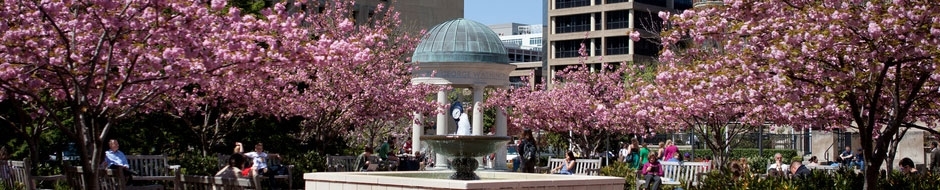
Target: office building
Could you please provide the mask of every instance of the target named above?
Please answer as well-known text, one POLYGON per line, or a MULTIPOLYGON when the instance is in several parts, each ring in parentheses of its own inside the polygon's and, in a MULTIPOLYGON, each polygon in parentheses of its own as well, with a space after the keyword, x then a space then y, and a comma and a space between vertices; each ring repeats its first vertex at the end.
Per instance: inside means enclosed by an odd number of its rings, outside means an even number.
POLYGON ((547 26, 545 31, 548 40, 545 48, 546 54, 545 75, 550 76, 570 65, 579 65, 579 55, 578 51, 583 43, 587 49, 587 53, 590 58, 586 62, 592 66, 599 66, 601 62, 612 63, 653 62, 662 48, 655 38, 648 38, 634 43, 628 35, 633 31, 638 31, 645 36, 650 36, 661 31, 662 20, 657 16, 660 11, 676 12, 693 7, 693 0, 546 0, 546 16, 547 26))

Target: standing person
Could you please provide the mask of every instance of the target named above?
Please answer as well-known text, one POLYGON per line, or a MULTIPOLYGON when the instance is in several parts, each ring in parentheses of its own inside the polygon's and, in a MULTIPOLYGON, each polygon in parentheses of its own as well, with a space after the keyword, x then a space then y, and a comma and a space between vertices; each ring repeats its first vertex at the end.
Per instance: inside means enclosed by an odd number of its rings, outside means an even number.
POLYGON ((931 143, 930 160, 929 168, 930 172, 936 173, 940 173, 940 147, 938 147, 938 144, 940 144, 936 141, 932 141, 931 143))
POLYGON ((364 151, 364 152, 357 156, 356 163, 357 163, 356 168, 355 170, 358 171, 362 172, 367 171, 368 166, 371 164, 370 157, 372 156, 373 152, 373 148, 371 147, 366 147, 364 151))
POLYGON ((660 165, 659 158, 654 154, 648 156, 649 162, 645 164, 642 168, 641 173, 644 177, 645 182, 646 180, 647 189, 652 190, 659 190, 659 187, 662 183, 661 177, 665 176, 664 175, 664 171, 661 164, 660 165))
POLYGON ((638 156, 640 159, 639 158, 639 162, 640 163, 636 164, 641 166, 644 165, 649 162, 648 158, 650 154, 650 150, 648 149, 647 144, 643 143, 642 145, 641 143, 641 147, 639 150, 638 156))
POLYGON ((674 158, 678 155, 678 149, 677 147, 672 140, 667 140, 666 143, 666 147, 661 158, 661 159, 666 160, 668 160, 674 158))
POLYGON ((274 176, 277 175, 277 170, 280 168, 270 168, 267 162, 268 158, 276 159, 280 157, 276 154, 269 154, 265 152, 264 153, 263 144, 260 142, 254 146, 254 151, 250 152, 244 154, 245 157, 252 159, 252 170, 258 173, 257 174, 269 177, 269 185, 272 189, 276 185, 276 181, 274 180, 274 176))
POLYGON ((640 168, 640 158, 638 154, 639 152, 639 145, 638 141, 635 137, 634 139, 632 139, 630 144, 628 147, 628 158, 625 160, 630 164, 632 168, 636 169, 640 168))
POLYGON ((624 144, 626 143, 621 142, 621 148, 619 152, 619 156, 618 161, 623 162, 628 162, 629 152, 630 154, 629 148, 629 144, 624 144))
POLYGON ((522 157, 523 172, 528 173, 535 173, 535 167, 538 157, 538 148, 535 140, 532 134, 531 129, 525 129, 522 134, 522 136, 519 148, 520 148, 520 157, 522 157))
POLYGON ((108 169, 117 170, 122 170, 126 177, 129 183, 132 179, 131 175, 137 175, 137 173, 130 169, 125 154, 119 150, 120 146, 118 141, 114 139, 109 139, 109 147, 110 149, 105 152, 107 167, 108 169))
POLYGON ((665 147, 665 143, 663 142, 659 142, 658 145, 657 155, 664 155, 665 147))
POLYGON ((391 150, 391 144, 394 144, 394 138, 390 137, 380 146, 380 147, 376 152, 378 155, 383 161, 388 159, 388 154, 391 150))
POLYGON ((853 163, 853 159, 854 155, 851 151, 851 147, 850 146, 846 146, 844 151, 840 154, 840 158, 841 158, 843 162, 842 165, 851 167, 853 163))

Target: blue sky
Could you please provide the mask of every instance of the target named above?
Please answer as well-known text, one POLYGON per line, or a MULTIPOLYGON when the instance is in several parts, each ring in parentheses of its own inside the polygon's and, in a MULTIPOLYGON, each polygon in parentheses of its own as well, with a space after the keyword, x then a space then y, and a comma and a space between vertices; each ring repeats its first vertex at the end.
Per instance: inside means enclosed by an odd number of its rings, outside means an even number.
POLYGON ((487 25, 507 23, 513 22, 527 24, 542 24, 542 18, 543 0, 464 0, 464 18, 476 21, 487 25))

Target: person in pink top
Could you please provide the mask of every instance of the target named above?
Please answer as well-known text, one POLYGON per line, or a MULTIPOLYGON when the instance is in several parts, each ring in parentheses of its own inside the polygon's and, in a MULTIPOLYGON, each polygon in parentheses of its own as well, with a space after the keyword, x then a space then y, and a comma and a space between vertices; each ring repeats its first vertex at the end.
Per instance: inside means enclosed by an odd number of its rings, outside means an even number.
POLYGON ((646 163, 642 168, 641 173, 644 177, 645 182, 646 180, 647 189, 652 190, 659 190, 659 187, 662 183, 662 179, 660 178, 664 176, 664 170, 656 154, 655 153, 651 153, 648 158, 649 162, 646 163))
POLYGON ((661 158, 661 159, 666 160, 673 158, 677 155, 678 151, 678 149, 675 145, 672 140, 667 140, 666 143, 666 147, 661 158))

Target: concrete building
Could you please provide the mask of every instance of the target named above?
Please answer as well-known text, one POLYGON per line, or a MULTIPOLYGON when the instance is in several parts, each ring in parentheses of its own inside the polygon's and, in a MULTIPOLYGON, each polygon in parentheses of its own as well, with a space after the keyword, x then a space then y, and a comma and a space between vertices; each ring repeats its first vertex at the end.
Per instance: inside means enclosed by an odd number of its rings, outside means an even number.
MULTIPOLYGON (((401 0, 397 1, 379 0, 357 0, 354 10, 351 16, 358 21, 363 21, 375 16, 373 12, 380 3, 393 6, 395 10, 400 13, 399 17, 402 23, 401 28, 405 31, 414 34, 422 30, 428 30, 432 27, 443 22, 464 17, 464 0, 401 0)), ((313 6, 302 5, 301 9, 313 9, 313 6)), ((306 11, 309 12, 322 12, 324 7, 320 6, 318 11, 306 11)), ((320 3, 329 2, 320 0, 320 3)), ((286 0, 292 2, 296 0, 286 0)))
POLYGON ((527 83, 530 87, 534 87, 536 84, 541 83, 542 72, 541 68, 544 58, 543 45, 544 37, 542 31, 543 25, 529 25, 517 23, 508 23, 504 24, 489 25, 488 27, 497 33, 507 50, 510 63, 518 67, 510 74, 510 83, 514 86, 523 86, 527 83))
POLYGON ((592 57, 587 60, 588 64, 631 62, 637 62, 645 60, 653 60, 658 54, 661 48, 655 40, 643 40, 636 42, 630 40, 629 33, 635 30, 647 35, 660 32, 662 20, 657 16, 660 11, 676 12, 693 7, 693 0, 546 0, 546 15, 547 26, 545 32, 547 36, 546 53, 545 76, 552 76, 555 71, 563 70, 566 66, 579 64, 579 50, 582 43, 586 45, 588 56, 592 57), (603 59, 597 58, 603 55, 603 59))

